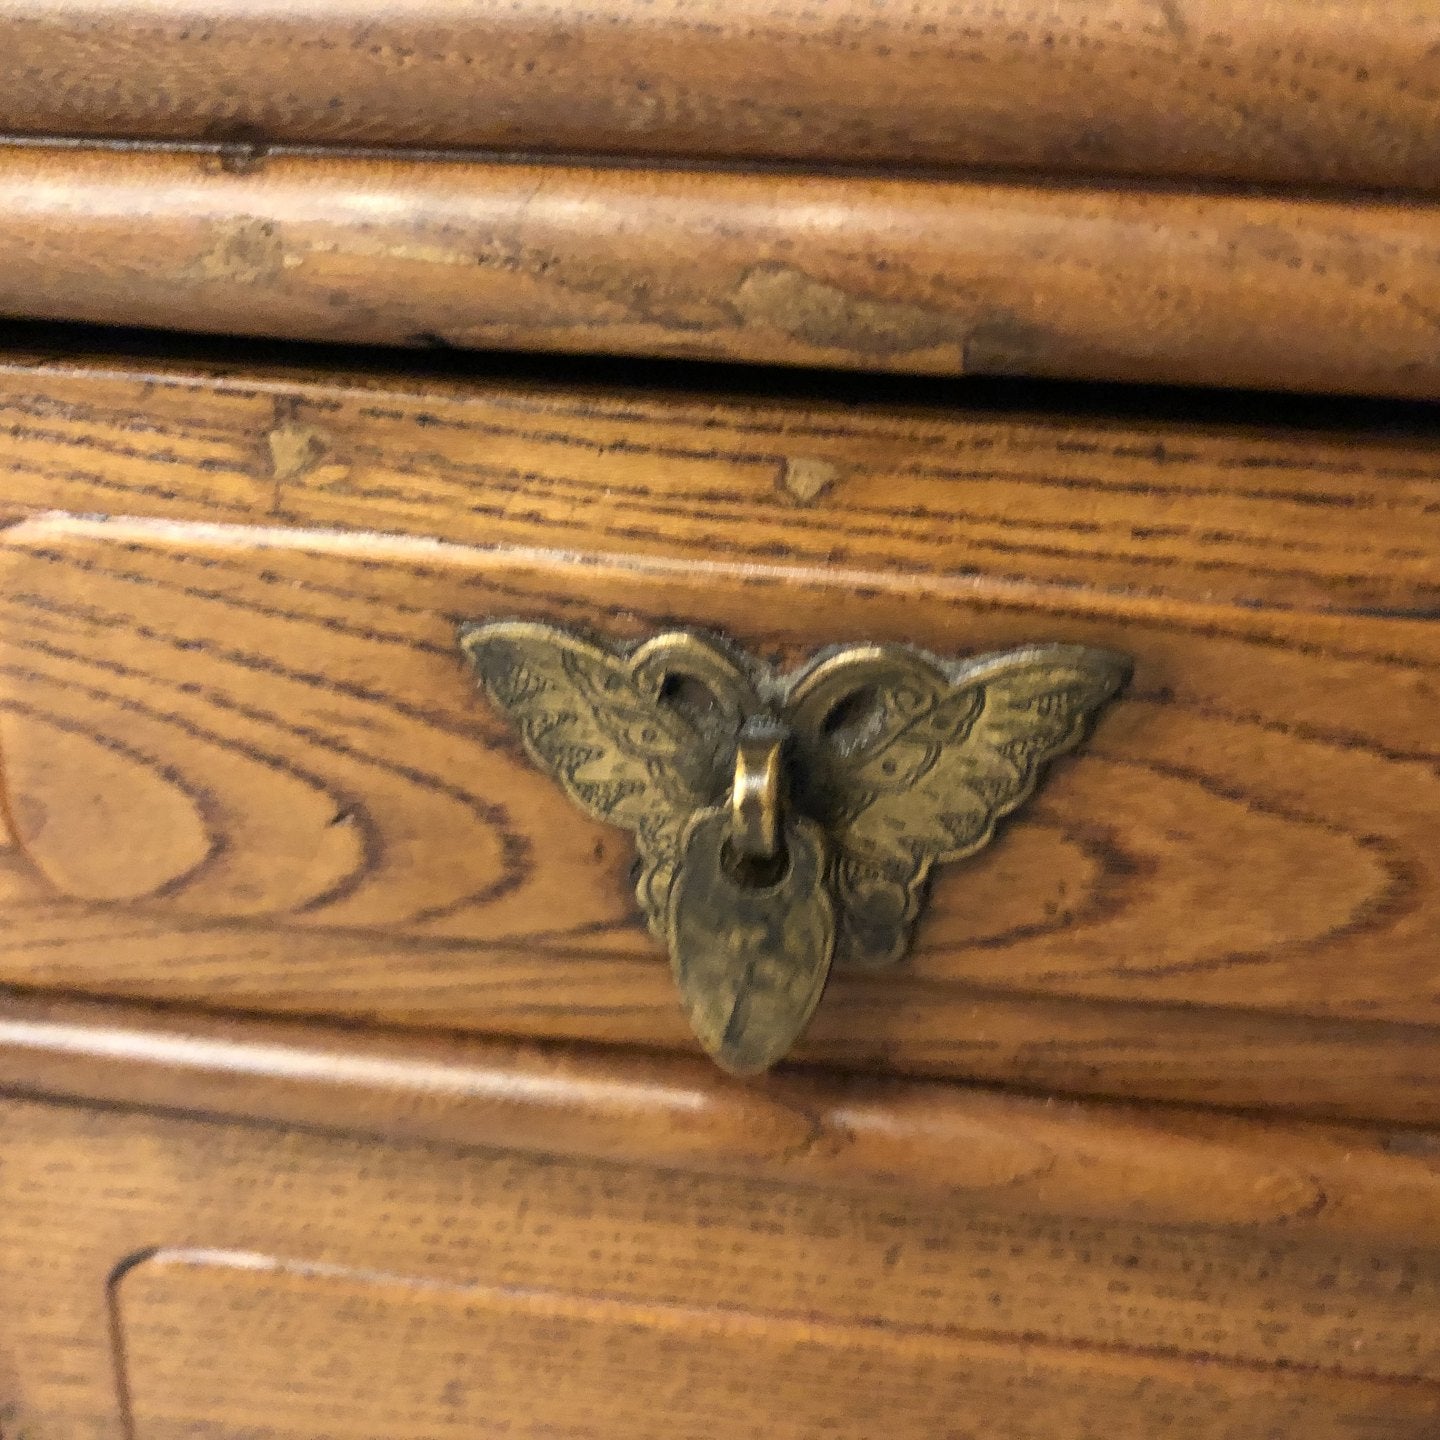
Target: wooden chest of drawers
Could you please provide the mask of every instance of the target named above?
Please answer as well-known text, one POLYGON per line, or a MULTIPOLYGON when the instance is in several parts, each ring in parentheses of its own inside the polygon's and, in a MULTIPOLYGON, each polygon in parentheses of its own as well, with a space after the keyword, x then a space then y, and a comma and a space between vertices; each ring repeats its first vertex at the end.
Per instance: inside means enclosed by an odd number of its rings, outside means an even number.
POLYGON ((17 0, 0 14, 0 305, 0 693, 0 1440, 918 1439, 1428 1440, 1440 1433, 1440 733, 1439 186, 1440 29, 1424 4, 891 5, 534 4, 196 12, 17 0), (744 914, 680 899, 703 825, 752 841, 759 794, 777 831, 763 872, 720 852, 744 914), (799 1038, 771 1074, 724 1075, 754 1009, 784 1002, 799 1038), (1111 666, 1079 720, 1074 677, 1012 696, 973 657, 1111 666), (560 656, 474 673, 462 637, 518 620, 560 656), (884 660, 802 719, 804 680, 837 647, 884 660), (645 690, 634 647, 678 633, 716 672, 666 670, 645 690), (725 971, 719 1039, 695 1019, 709 930, 725 971), (940 784, 937 767, 976 735, 991 768, 940 784), (815 948, 814 1017, 784 996, 815 948), (883 927, 898 964, 849 965, 883 927), (812 843, 819 858, 804 899, 781 901, 812 843), (752 741, 780 778, 744 777, 752 741), (569 711, 526 708, 558 686, 569 711))
POLYGON ((1440 911, 1433 881, 1433 466, 1425 416, 1355 414, 1342 434, 1302 406, 1282 425, 906 405, 356 373, 347 379, 119 354, 106 360, 14 355, 2 374, 15 496, 0 547, 0 727, 8 815, 0 1082, 6 1089, 7 1359, 17 1435, 382 1435, 794 1433, 932 1435, 946 1419, 1004 1436, 1433 1434, 1437 1039, 1425 980, 1440 911), (910 959, 890 972, 834 977, 788 1074, 745 1083, 659 1052, 692 1050, 661 949, 633 907, 625 834, 586 817, 523 755, 459 661, 458 622, 511 615, 560 619, 623 638, 681 622, 719 628, 781 661, 838 638, 901 639, 952 653, 1058 638, 1130 654, 1136 675, 1091 739, 980 857, 938 872, 910 959))

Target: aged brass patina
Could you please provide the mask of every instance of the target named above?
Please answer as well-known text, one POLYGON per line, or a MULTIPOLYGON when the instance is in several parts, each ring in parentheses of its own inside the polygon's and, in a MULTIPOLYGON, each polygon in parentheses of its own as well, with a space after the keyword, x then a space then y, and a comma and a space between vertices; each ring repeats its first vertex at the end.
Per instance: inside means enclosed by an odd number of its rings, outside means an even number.
POLYGON ((685 1012, 701 1043, 720 1065, 736 1073, 761 1072, 788 1053, 819 1002, 832 964, 872 970, 896 961, 905 951, 931 866, 971 856, 991 840, 997 823, 1033 793, 1046 762, 1078 745, 1096 714, 1125 684, 1131 664, 1119 654, 1067 645, 1040 645, 951 663, 900 644, 863 644, 824 651, 792 674, 782 674, 716 636, 676 630, 634 645, 608 645, 538 621, 505 620, 463 626, 460 639, 485 692, 516 724, 527 751, 588 814, 634 832, 640 859, 636 893, 654 934, 667 944, 685 1012))

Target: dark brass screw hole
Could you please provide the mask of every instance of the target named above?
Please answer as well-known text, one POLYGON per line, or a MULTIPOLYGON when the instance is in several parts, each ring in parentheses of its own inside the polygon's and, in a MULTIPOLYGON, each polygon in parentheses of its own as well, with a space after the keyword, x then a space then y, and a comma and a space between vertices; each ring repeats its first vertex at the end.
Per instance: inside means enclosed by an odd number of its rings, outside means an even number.
POLYGON ((822 722, 821 729, 827 739, 846 747, 862 744, 878 732, 885 715, 884 702, 878 687, 864 686, 843 697, 832 706, 822 722))
POLYGON ((670 672, 662 680, 659 692, 660 701, 686 718, 696 722, 714 715, 719 708, 719 700, 710 688, 694 676, 679 672, 670 672))

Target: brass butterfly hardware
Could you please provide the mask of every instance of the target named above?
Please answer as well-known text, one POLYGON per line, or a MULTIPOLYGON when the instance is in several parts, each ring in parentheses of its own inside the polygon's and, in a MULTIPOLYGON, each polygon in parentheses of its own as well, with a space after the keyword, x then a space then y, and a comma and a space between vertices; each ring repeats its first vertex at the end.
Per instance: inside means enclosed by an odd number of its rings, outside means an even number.
POLYGON ((872 970, 895 962, 906 948, 931 866, 971 856, 991 841, 997 822, 1032 795, 1047 761, 1077 747, 1096 715, 1129 679, 1130 661, 1114 653, 1054 643, 950 663, 901 644, 864 644, 822 651, 794 673, 783 674, 716 636, 676 630, 633 645, 602 643, 544 623, 506 620, 462 626, 460 641, 484 691, 515 723, 527 752, 587 814, 634 832, 639 856, 636 895, 655 935, 667 945, 684 1010, 701 1044, 722 1067, 739 1074, 762 1072, 787 1054, 816 1009, 832 965, 872 970))

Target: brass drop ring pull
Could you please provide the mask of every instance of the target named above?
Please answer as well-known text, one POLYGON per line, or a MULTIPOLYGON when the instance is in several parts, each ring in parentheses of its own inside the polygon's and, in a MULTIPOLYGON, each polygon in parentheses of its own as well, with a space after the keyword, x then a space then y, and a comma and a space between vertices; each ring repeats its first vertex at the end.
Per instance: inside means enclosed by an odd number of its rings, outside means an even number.
POLYGON ((485 693, 515 721, 527 752, 587 814, 634 832, 640 859, 637 897, 655 935, 667 945, 685 1014, 702 1045, 724 1067, 739 1074, 761 1072, 788 1053, 818 1004, 832 966, 875 970, 903 956, 933 865, 967 858, 989 844, 998 822, 1031 796, 1048 761, 1073 749, 1129 676, 1130 661, 1111 652, 1061 644, 1039 645, 952 662, 897 644, 863 644, 825 651, 791 674, 779 672, 718 637, 672 631, 637 644, 610 645, 540 622, 504 620, 462 626, 460 640, 485 693))
POLYGON ((762 720, 748 722, 738 740, 731 794, 732 840, 738 855, 749 860, 772 860, 779 852, 782 796, 782 754, 786 733, 782 727, 762 720))

